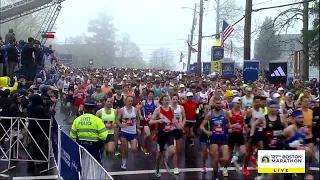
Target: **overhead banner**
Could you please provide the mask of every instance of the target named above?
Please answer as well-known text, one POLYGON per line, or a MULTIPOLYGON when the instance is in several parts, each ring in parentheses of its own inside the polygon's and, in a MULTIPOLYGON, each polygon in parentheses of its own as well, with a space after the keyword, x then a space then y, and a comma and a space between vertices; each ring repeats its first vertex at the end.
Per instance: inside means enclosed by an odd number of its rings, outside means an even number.
POLYGON ((269 74, 268 79, 270 83, 275 84, 286 84, 287 82, 288 67, 288 63, 286 62, 270 62, 269 65, 269 74))
POLYGON ((212 46, 211 51, 211 72, 218 72, 221 76, 222 72, 222 64, 224 56, 224 49, 220 46, 212 46))
POLYGON ((190 64, 190 68, 189 72, 192 73, 196 73, 197 71, 197 63, 196 62, 192 64, 190 64))
POLYGON ((8 5, 2 5, 0 9, 0 14, 1 14, 0 18, 0 22, 2 23, 7 21, 12 17, 20 14, 24 12, 28 12, 29 11, 45 5, 51 3, 52 3, 53 0, 22 0, 12 3, 8 3, 8 5))
POLYGON ((203 69, 203 71, 202 69, 203 74, 208 75, 211 73, 211 62, 203 62, 203 66, 202 64, 203 69))
POLYGON ((250 81, 254 81, 258 80, 259 74, 259 61, 251 60, 244 60, 243 67, 243 81, 246 83, 250 81))
POLYGON ((222 62, 222 76, 225 80, 226 79, 230 80, 235 77, 235 62, 222 62))
POLYGON ((60 174, 63 179, 77 179, 81 178, 79 176, 81 173, 80 152, 80 148, 78 144, 69 137, 66 133, 62 132, 61 133, 61 147, 60 170, 60 174))

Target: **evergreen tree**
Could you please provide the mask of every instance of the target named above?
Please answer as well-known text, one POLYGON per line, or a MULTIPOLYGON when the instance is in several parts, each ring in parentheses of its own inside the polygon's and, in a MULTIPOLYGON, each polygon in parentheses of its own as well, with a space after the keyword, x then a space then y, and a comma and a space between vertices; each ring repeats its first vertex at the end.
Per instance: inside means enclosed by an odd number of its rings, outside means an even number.
POLYGON ((266 18, 261 28, 257 41, 255 49, 256 49, 256 53, 254 54, 254 58, 260 61, 260 67, 268 67, 269 61, 272 60, 276 60, 280 58, 281 53, 279 49, 279 45, 278 40, 276 34, 276 32, 273 21, 271 18, 266 17, 266 18))

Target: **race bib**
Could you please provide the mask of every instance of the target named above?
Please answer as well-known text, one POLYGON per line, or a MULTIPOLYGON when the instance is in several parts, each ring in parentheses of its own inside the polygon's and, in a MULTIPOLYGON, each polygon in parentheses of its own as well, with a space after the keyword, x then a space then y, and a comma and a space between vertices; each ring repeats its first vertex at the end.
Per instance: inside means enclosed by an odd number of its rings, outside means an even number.
POLYGON ((102 106, 103 104, 104 103, 100 101, 96 101, 96 106, 102 106))
POLYGON ((275 148, 277 143, 277 138, 275 137, 271 138, 270 138, 268 143, 269 147, 271 147, 275 148))
POLYGON ((213 132, 216 134, 223 134, 224 132, 224 127, 218 126, 214 126, 213 128, 213 132))
POLYGON ((164 125, 163 131, 166 132, 170 132, 174 129, 172 125, 171 124, 168 124, 164 125))
POLYGON ((242 132, 242 125, 238 122, 233 126, 232 131, 235 132, 242 132))
POLYGON ((135 119, 131 118, 133 119, 127 118, 125 122, 127 126, 133 126, 135 121, 135 119))
POLYGON ((282 134, 282 130, 274 130, 273 132, 273 136, 281 136, 282 134))
POLYGON ((112 129, 113 127, 113 122, 107 121, 105 123, 105 127, 108 129, 112 129))

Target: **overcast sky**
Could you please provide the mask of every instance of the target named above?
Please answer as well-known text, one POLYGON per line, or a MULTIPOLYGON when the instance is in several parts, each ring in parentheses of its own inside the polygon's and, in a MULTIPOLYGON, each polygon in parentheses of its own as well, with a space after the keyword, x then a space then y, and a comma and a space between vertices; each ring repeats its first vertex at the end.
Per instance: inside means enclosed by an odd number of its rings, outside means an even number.
MULTIPOLYGON (((185 55, 184 62, 187 62, 187 46, 185 42, 190 32, 192 22, 193 12, 191 9, 183 9, 180 7, 188 7, 193 8, 195 3, 199 3, 199 0, 92 0, 88 1, 84 0, 66 0, 62 5, 62 10, 57 21, 58 29, 56 35, 57 41, 64 42, 65 37, 78 35, 87 31, 87 24, 90 19, 94 18, 103 10, 114 18, 114 22, 115 26, 118 30, 118 34, 127 33, 132 37, 133 41, 137 43, 141 49, 144 60, 149 60, 151 52, 156 49, 161 47, 170 48, 174 53, 177 67, 182 69, 182 64, 179 64, 180 51, 185 55)), ((215 34, 215 17, 214 5, 216 5, 216 0, 210 0, 203 5, 206 9, 204 12, 203 35, 215 34)), ((260 11, 252 13, 252 31, 256 32, 256 30, 262 23, 267 15, 274 18, 280 11, 286 8, 260 11)), ((294 0, 254 0, 253 9, 285 4, 294 2, 294 0)), ((202 53, 203 61, 210 61, 209 51, 215 40, 207 37, 203 39, 202 53)), ((231 40, 236 42, 236 46, 242 47, 243 41, 243 29, 236 29, 231 40)), ((301 25, 297 25, 296 28, 290 29, 291 33, 299 33, 301 25)), ((236 0, 239 5, 245 7, 245 0, 236 0)), ((251 50, 253 53, 253 41, 257 33, 253 33, 251 50)), ((196 60, 197 56, 196 53, 192 55, 192 62, 196 60)), ((243 27, 245 21, 242 21, 238 24, 243 27)), ((240 19, 244 12, 239 12, 240 19)), ((197 25, 195 34, 198 34, 198 27, 197 25)), ((221 0, 222 4, 227 0, 221 0)), ((231 21, 230 24, 235 23, 231 21)))

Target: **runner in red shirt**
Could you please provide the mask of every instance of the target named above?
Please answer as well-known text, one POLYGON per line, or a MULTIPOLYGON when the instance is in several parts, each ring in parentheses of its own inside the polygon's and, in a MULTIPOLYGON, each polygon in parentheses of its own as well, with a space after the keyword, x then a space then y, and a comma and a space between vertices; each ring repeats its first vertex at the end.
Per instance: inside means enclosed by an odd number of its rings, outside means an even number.
POLYGON ((86 95, 85 94, 85 90, 83 89, 76 89, 76 90, 73 96, 74 96, 75 100, 75 105, 78 110, 77 113, 80 114, 83 112, 83 107, 85 100, 86 95))
POLYGON ((193 94, 192 92, 188 92, 186 95, 187 99, 186 101, 182 103, 182 105, 184 108, 186 116, 186 123, 185 128, 184 130, 187 135, 187 141, 191 147, 192 146, 194 145, 192 139, 194 136, 193 130, 194 130, 196 124, 198 107, 198 103, 194 101, 193 100, 193 94))

